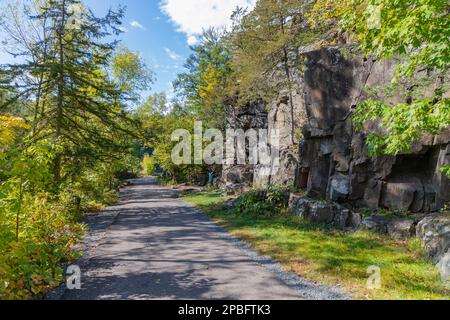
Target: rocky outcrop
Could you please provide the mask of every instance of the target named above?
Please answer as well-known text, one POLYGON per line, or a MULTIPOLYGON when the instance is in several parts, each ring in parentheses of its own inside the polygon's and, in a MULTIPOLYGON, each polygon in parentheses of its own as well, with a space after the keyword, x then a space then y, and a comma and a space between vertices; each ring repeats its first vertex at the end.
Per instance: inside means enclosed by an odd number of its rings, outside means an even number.
MULTIPOLYGON (((268 129, 268 113, 266 109, 266 104, 262 101, 257 101, 257 102, 238 108, 231 106, 227 106, 227 128, 246 131, 250 129, 268 129)), ((255 171, 259 169, 253 165, 249 164, 237 164, 235 165, 223 165, 223 170, 221 180, 219 186, 227 191, 228 194, 238 193, 249 188, 254 184, 255 178, 255 171)))
POLYGON ((313 223, 332 225, 338 228, 358 228, 361 222, 361 216, 359 213, 355 213, 348 209, 338 204, 322 202, 300 195, 291 193, 289 201, 289 209, 291 213, 313 223))
MULTIPOLYGON (((439 169, 450 162, 450 131, 435 137, 425 137, 412 147, 412 153, 395 156, 370 157, 367 150, 365 135, 355 131, 352 121, 352 113, 358 104, 369 97, 365 87, 390 83, 393 73, 394 63, 390 61, 379 62, 366 59, 349 49, 330 47, 305 53, 306 63, 304 72, 295 77, 296 81, 290 94, 281 93, 275 101, 266 105, 260 102, 245 107, 231 114, 230 126, 237 128, 265 128, 270 130, 278 130, 280 138, 280 166, 254 166, 250 168, 243 166, 224 167, 224 179, 226 183, 266 186, 272 184, 291 186, 306 190, 309 196, 358 207, 418 212, 435 212, 450 201, 450 179, 439 169)), ((402 102, 402 96, 380 97, 389 102, 402 102)), ((378 130, 376 123, 368 124, 368 129, 378 130)))
POLYGON ((364 218, 361 214, 353 211, 338 204, 318 201, 302 195, 291 194, 289 201, 289 209, 291 213, 313 223, 331 225, 337 228, 358 230, 359 229, 372 231, 383 234, 387 234, 392 238, 398 240, 406 240, 416 235, 416 227, 420 216, 412 216, 405 218, 387 218, 381 215, 372 215, 364 218))
MULTIPOLYGON (((385 156, 374 158, 368 156, 364 134, 355 132, 351 118, 354 107, 368 96, 364 90, 366 85, 382 85, 392 78, 392 64, 388 61, 381 63, 358 58, 345 59, 338 49, 330 48, 309 53, 305 77, 305 97, 308 119, 304 127, 304 146, 300 155, 301 161, 300 166, 308 168, 309 174, 307 189, 310 195, 323 197, 335 201, 374 209, 382 208, 418 212, 428 212, 437 210, 450 200, 450 180, 439 170, 442 165, 450 163, 450 140, 442 136, 435 139, 426 138, 420 143, 413 147, 413 154, 394 156, 385 156)), ((388 99, 400 103, 400 97, 393 97, 388 99)))

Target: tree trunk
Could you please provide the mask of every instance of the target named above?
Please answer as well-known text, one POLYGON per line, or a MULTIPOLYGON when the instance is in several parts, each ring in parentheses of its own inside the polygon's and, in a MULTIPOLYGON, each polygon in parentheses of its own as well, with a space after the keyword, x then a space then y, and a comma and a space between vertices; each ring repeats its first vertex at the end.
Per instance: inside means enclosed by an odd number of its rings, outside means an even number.
POLYGON ((34 136, 36 134, 37 124, 39 116, 39 109, 42 93, 42 87, 43 77, 43 73, 41 73, 39 77, 37 94, 36 96, 36 100, 34 110, 32 129, 32 136, 34 136))
POLYGON ((16 214, 16 241, 19 242, 19 237, 20 219, 20 215, 22 210, 23 194, 23 179, 21 176, 20 181, 19 202, 18 207, 16 214))
MULTIPOLYGON (((63 0, 61 7, 61 24, 60 24, 57 36, 58 37, 59 53, 59 68, 58 91, 57 104, 56 125, 55 136, 58 141, 62 134, 62 122, 64 103, 64 89, 65 85, 64 80, 64 47, 63 43, 65 23, 65 10, 66 2, 67 1, 63 0)), ((61 181, 61 155, 57 154, 55 158, 54 165, 54 178, 57 186, 61 181)))

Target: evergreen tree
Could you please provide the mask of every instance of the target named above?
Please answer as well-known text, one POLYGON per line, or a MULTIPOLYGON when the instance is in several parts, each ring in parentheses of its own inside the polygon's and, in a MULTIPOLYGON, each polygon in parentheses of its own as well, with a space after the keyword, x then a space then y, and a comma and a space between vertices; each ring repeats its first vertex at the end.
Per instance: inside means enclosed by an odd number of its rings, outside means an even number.
POLYGON ((36 57, 21 64, 5 66, 5 74, 12 80, 6 85, 18 91, 18 95, 32 98, 36 107, 33 121, 34 141, 51 137, 56 145, 53 171, 56 184, 61 181, 62 165, 82 161, 86 162, 108 156, 113 152, 121 151, 119 135, 124 132, 131 133, 127 128, 127 115, 121 102, 122 94, 121 88, 112 81, 108 70, 117 42, 106 42, 104 38, 121 33, 119 29, 123 12, 123 7, 116 12, 110 10, 104 18, 95 17, 79 0, 47 0, 39 3, 35 15, 29 18, 43 25, 42 38, 28 44, 29 52, 36 57), (31 82, 21 81, 23 75, 40 80, 31 82))
POLYGON ((222 33, 214 29, 205 30, 199 45, 192 47, 193 53, 188 59, 185 65, 187 71, 179 75, 174 83, 174 87, 180 97, 194 113, 208 125, 212 127, 220 128, 224 128, 225 106, 228 98, 227 91, 229 84, 231 72, 231 63, 232 57, 230 52, 223 40, 222 33))

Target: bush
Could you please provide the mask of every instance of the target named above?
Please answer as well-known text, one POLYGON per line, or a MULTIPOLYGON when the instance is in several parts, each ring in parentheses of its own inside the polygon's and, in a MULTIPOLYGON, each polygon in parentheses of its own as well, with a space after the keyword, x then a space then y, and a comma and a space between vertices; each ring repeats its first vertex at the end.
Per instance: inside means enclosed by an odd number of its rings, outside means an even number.
POLYGON ((155 175, 156 169, 157 167, 156 162, 154 158, 147 154, 145 154, 141 164, 142 168, 142 172, 141 172, 143 176, 151 176, 155 175))
POLYGON ((0 250, 2 254, 0 258, 0 299, 29 299, 35 296, 42 296, 52 287, 60 283, 62 279, 64 265, 76 259, 77 253, 72 249, 80 241, 85 228, 74 219, 71 205, 62 199, 55 201, 48 193, 25 197, 23 203, 23 212, 20 216, 20 231, 18 241, 15 236, 14 216, 9 212, 3 211, 3 218, 0 222, 0 250))
POLYGON ((281 188, 273 186, 271 186, 265 190, 252 190, 243 194, 238 200, 236 204, 236 208, 238 212, 245 214, 256 215, 274 215, 278 214, 287 207, 289 198, 287 192, 281 188))

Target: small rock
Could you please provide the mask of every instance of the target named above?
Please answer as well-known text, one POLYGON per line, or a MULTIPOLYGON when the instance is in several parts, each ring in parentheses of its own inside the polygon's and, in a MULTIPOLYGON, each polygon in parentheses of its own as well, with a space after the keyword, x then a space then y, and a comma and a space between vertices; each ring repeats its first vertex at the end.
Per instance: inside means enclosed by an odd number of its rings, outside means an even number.
POLYGON ((351 215, 351 211, 347 209, 341 209, 340 211, 339 209, 335 216, 335 220, 334 225, 339 228, 346 228, 349 224, 349 220, 351 215))
POLYGON ((362 220, 361 224, 361 228, 364 229, 373 231, 378 232, 383 234, 387 234, 387 222, 385 218, 381 216, 373 215, 374 216, 367 217, 362 220))
POLYGON ((227 208, 233 208, 235 207, 237 202, 240 198, 239 197, 237 198, 230 199, 225 202, 224 201, 224 206, 227 208))
POLYGON ((243 192, 245 188, 245 186, 244 184, 230 183, 226 185, 225 190, 226 195, 234 195, 243 192))
POLYGON ((350 215, 349 222, 349 226, 356 229, 360 227, 363 219, 363 217, 361 213, 357 213, 353 212, 350 215))

